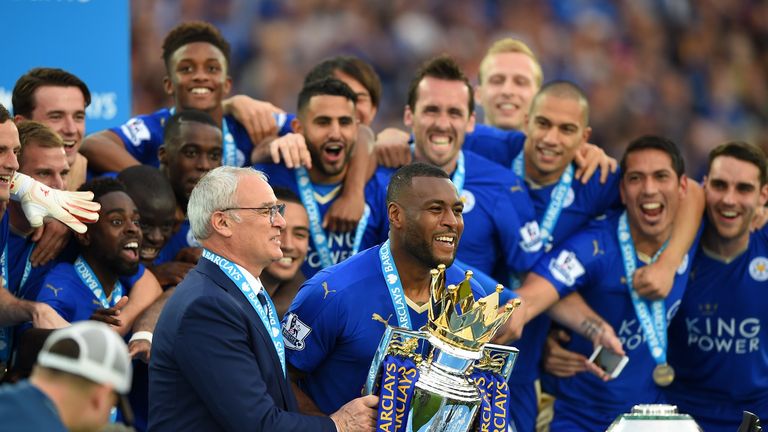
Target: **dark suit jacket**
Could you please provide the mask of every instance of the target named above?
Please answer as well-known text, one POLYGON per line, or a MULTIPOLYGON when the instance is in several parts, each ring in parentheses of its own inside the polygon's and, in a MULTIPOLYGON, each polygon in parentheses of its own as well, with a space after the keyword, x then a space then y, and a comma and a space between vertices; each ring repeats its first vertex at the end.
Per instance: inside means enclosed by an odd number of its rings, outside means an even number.
POLYGON ((150 367, 149 400, 149 431, 336 431, 335 426, 330 418, 297 414, 296 400, 283 373, 278 357, 268 333, 258 315, 235 284, 212 262, 201 258, 198 264, 177 287, 161 314, 154 333, 150 367))

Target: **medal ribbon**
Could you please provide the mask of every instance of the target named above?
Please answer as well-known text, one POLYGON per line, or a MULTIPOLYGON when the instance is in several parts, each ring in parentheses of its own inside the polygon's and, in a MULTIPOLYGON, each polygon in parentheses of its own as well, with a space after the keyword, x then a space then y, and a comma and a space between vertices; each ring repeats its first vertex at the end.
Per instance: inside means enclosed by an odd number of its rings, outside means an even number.
POLYGON ((498 373, 475 369, 472 374, 471 377, 480 392, 481 403, 477 420, 477 426, 476 430, 480 431, 499 432, 508 432, 510 423, 509 408, 510 393, 507 381, 498 373))
POLYGON ((376 427, 376 431, 389 432, 405 431, 408 423, 409 412, 415 388, 415 384, 419 378, 419 371, 412 359, 388 354, 382 364, 382 375, 379 390, 379 396, 378 417, 376 427))
POLYGON ((117 304, 123 296, 123 287, 119 279, 114 286, 111 295, 111 303, 107 298, 101 284, 90 267, 82 257, 83 256, 78 256, 74 263, 75 272, 81 280, 91 291, 98 300, 103 308, 110 308, 117 304))
MULTIPOLYGON (((320 211, 314 196, 314 192, 308 172, 305 167, 299 167, 294 170, 296 179, 298 186, 300 198, 307 211, 309 219, 309 227, 313 244, 318 252, 322 268, 327 268, 334 264, 331 254, 330 245, 330 240, 322 227, 320 211)), ((370 215, 370 208, 366 203, 364 212, 356 228, 351 255, 356 254, 359 250, 370 215)))
POLYGON ((275 307, 270 297, 262 287, 261 291, 267 301, 267 311, 265 311, 258 299, 258 295, 254 289, 240 270, 237 265, 213 252, 203 248, 202 257, 210 261, 219 267, 239 289, 257 313, 268 332, 279 358, 285 376, 286 376, 285 347, 280 327, 280 321, 277 316, 275 307))
POLYGON ((390 251, 390 241, 388 240, 380 246, 379 256, 383 275, 386 282, 398 322, 398 326, 412 331, 412 327, 407 304, 401 280, 390 251))
MULTIPOLYGON (((651 301, 641 298, 633 288, 632 277, 637 267, 636 260, 636 252, 629 227, 626 210, 620 217, 617 231, 626 278, 627 285, 636 314, 644 334, 650 353, 657 365, 666 364, 667 335, 666 310, 664 300, 651 301)), ((651 259, 651 263, 655 262, 666 246, 666 242, 651 259)))
MULTIPOLYGON (((13 332, 13 326, 9 326, 7 327, 0 327, 0 362, 7 364, 10 358, 13 332)), ((1 271, 2 282, 4 287, 10 291, 10 288, 8 284, 8 277, 9 273, 8 264, 8 248, 7 242, 0 257, 0 263, 2 264, 1 271)))
MULTIPOLYGON (((552 246, 553 240, 553 233, 573 181, 574 173, 573 164, 568 164, 566 169, 560 177, 559 181, 553 190, 549 204, 539 224, 541 236, 545 243, 545 250, 549 250, 552 246)), ((513 161, 512 168, 516 175, 522 179, 525 179, 524 161, 524 152, 521 151, 513 161)))

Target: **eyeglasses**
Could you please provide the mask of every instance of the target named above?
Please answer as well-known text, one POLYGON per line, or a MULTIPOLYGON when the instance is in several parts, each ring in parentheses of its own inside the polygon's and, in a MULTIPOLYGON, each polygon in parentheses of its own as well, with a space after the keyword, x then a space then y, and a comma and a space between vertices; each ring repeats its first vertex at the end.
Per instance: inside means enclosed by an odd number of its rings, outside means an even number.
POLYGON ((267 211, 269 213, 261 213, 269 216, 270 225, 274 225, 275 221, 275 218, 278 213, 282 216, 286 215, 285 214, 286 205, 284 203, 280 203, 267 207, 234 207, 222 209, 219 211, 242 210, 267 211))

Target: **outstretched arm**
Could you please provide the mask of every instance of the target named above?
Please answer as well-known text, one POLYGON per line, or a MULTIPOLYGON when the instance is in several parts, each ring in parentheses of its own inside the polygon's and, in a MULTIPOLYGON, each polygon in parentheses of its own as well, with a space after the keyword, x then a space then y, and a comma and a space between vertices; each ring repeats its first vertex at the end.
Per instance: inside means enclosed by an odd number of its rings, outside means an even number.
POLYGON ((141 164, 125 149, 123 142, 113 131, 103 130, 87 136, 83 141, 80 151, 88 160, 89 166, 97 171, 104 172, 119 172, 128 167, 141 164))

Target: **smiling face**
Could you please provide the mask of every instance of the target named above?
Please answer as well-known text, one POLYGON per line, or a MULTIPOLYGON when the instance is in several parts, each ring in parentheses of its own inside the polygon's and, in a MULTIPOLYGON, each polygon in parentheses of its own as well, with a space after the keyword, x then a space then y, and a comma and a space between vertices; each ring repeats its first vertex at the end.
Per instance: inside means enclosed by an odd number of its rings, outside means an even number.
POLYGON ((63 141, 68 163, 72 166, 75 162, 85 131, 85 112, 86 106, 84 96, 80 88, 73 86, 51 86, 45 85, 35 90, 34 97, 34 108, 29 119, 43 123, 59 135, 63 141))
POLYGON ((535 63, 531 57, 523 53, 517 52, 503 52, 489 55, 481 65, 482 82, 477 91, 477 102, 484 108, 485 123, 503 129, 522 129, 533 98, 539 88, 536 72, 538 70, 535 63))
POLYGON ((421 80, 417 88, 417 97, 413 110, 407 106, 404 116, 404 124, 412 129, 416 148, 416 159, 430 163, 439 167, 450 173, 454 168, 466 134, 474 129, 475 119, 474 114, 470 114, 468 103, 470 96, 469 89, 463 81, 455 80, 446 80, 427 76, 421 80))
POLYGON ((168 66, 168 75, 164 79, 164 87, 166 94, 174 96, 176 107, 180 109, 196 109, 208 112, 220 110, 223 98, 231 91, 231 80, 227 73, 227 64, 224 54, 215 46, 206 42, 192 42, 177 49, 171 57, 168 66))
POLYGON ((117 275, 131 275, 137 272, 139 261, 139 251, 141 243, 141 231, 139 227, 139 212, 131 198, 124 192, 116 191, 104 194, 98 201, 101 205, 98 222, 89 226, 87 233, 79 237, 84 249, 88 251, 91 256, 97 257, 105 266, 117 275))
POLYGON ((332 183, 340 181, 345 175, 357 135, 357 124, 355 118, 355 103, 343 96, 325 95, 314 95, 294 121, 293 126, 296 132, 303 135, 312 158, 312 172, 322 177, 322 182, 332 183))
POLYGON ((352 77, 338 70, 334 72, 334 77, 340 80, 349 86, 352 91, 356 94, 357 98, 355 105, 356 114, 358 122, 363 125, 370 126, 374 119, 377 111, 377 107, 373 105, 371 95, 364 85, 352 77))
POLYGON ((666 152, 655 149, 642 149, 626 154, 626 169, 622 177, 620 189, 622 201, 626 207, 629 223, 635 244, 645 241, 659 245, 668 239, 671 232, 673 220, 677 211, 679 203, 685 192, 685 177, 679 178, 674 170, 671 157, 666 152))
POLYGON ((10 119, 0 124, 0 206, 4 207, 10 199, 10 187, 11 181, 19 167, 17 157, 21 147, 19 139, 18 131, 14 123, 10 119))
POLYGON ((577 152, 587 140, 591 132, 591 128, 586 125, 584 106, 576 98, 560 97, 547 94, 539 95, 526 120, 526 126, 525 130, 527 137, 524 148, 526 167, 526 174, 539 184, 548 184, 558 180, 566 168, 573 160, 577 152))
POLYGON ((22 163, 19 168, 19 171, 27 175, 53 189, 63 190, 65 188, 66 180, 70 170, 65 151, 62 147, 43 147, 37 144, 33 140, 26 143, 23 153, 22 163))
POLYGON ((410 193, 402 195, 402 202, 397 204, 404 209, 405 216, 402 231, 404 249, 427 267, 434 268, 439 264, 451 265, 455 258, 459 242, 464 226, 462 214, 463 205, 452 182, 448 179, 431 177, 413 177, 410 189, 410 193))
POLYGON ((170 196, 170 200, 153 200, 149 199, 144 203, 138 204, 141 220, 140 225, 143 237, 140 253, 141 261, 146 264, 151 264, 157 257, 161 249, 166 245, 173 233, 174 226, 176 222, 175 217, 176 204, 174 199, 170 196))
POLYGON ((300 204, 294 202, 286 201, 285 219, 286 223, 281 235, 281 248, 283 257, 269 265, 264 271, 268 273, 275 279, 282 282, 291 280, 299 270, 308 252, 310 234, 308 216, 304 207, 300 204))
POLYGON ((704 185, 707 215, 720 239, 728 241, 748 239, 750 224, 755 214, 756 209, 764 205, 768 196, 768 185, 760 186, 760 172, 757 166, 752 163, 729 156, 719 156, 712 161, 708 175, 705 180, 704 185))

